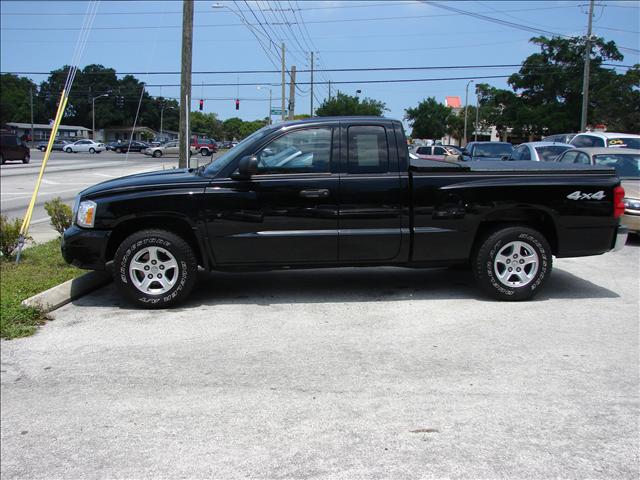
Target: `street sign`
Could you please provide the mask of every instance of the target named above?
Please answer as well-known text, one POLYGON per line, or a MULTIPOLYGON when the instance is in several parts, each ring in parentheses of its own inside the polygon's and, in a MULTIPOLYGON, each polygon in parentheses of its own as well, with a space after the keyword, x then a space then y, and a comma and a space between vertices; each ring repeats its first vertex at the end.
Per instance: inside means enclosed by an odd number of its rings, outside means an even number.
MULTIPOLYGON (((271 111, 271 115, 282 115, 282 110, 280 109, 272 108, 271 111)), ((288 113, 286 109, 285 111, 285 116, 288 113)))

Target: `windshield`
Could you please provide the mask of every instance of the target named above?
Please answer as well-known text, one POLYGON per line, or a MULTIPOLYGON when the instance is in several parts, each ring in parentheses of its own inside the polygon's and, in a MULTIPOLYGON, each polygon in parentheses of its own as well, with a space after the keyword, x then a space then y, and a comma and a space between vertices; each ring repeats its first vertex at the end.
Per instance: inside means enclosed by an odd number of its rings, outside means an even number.
POLYGON ((273 130, 273 126, 265 126, 247 137, 230 150, 215 159, 205 167, 204 173, 208 176, 212 176, 214 175, 226 166, 237 157, 238 153, 242 151, 243 147, 250 143, 263 137, 273 130))
POLYGON ((635 149, 640 149, 640 138, 626 137, 621 137, 617 138, 610 138, 608 141, 608 147, 626 148, 635 149))
POLYGON ((514 147, 510 144, 498 143, 492 144, 488 144, 479 144, 474 147, 473 152, 473 157, 500 157, 506 155, 510 155, 514 147))
POLYGON ((594 156, 594 160, 595 164, 605 166, 614 167, 618 176, 620 177, 633 178, 640 178, 640 154, 610 153, 612 154, 601 154, 594 156))
POLYGON ((541 161, 555 161, 556 157, 563 152, 572 147, 566 146, 543 146, 539 147, 534 147, 541 161))

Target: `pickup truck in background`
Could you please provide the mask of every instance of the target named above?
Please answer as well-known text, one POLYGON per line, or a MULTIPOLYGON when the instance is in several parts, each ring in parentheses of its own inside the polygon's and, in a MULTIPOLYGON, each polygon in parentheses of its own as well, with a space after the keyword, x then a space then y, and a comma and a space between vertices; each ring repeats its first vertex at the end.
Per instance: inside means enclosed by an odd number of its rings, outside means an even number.
POLYGON ((432 145, 430 146, 423 146, 419 147, 415 150, 415 154, 421 159, 428 160, 435 160, 458 161, 461 155, 461 151, 453 148, 440 145, 432 145))
POLYGON ((206 166, 140 174, 107 181, 79 192, 73 211, 74 225, 64 233, 62 249, 66 261, 82 268, 102 269, 113 260, 114 280, 124 295, 139 305, 154 308, 170 306, 185 299, 195 284, 198 266, 208 270, 256 270, 290 268, 397 266, 419 268, 464 265, 470 267, 481 289, 500 300, 525 300, 539 292, 551 274, 553 257, 575 257, 601 254, 625 245, 626 230, 618 224, 624 209, 624 192, 613 168, 538 162, 449 162, 418 159, 410 162, 405 135, 400 121, 376 117, 327 117, 266 126, 206 166))

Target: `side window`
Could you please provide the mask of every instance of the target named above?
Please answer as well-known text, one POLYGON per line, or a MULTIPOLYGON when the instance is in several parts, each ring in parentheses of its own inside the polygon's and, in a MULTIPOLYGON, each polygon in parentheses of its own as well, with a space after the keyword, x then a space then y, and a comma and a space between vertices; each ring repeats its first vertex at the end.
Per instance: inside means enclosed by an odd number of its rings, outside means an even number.
POLYGON ((592 141, 592 146, 595 147, 605 147, 605 143, 603 139, 599 137, 591 137, 592 141))
POLYGON ((430 153, 430 147, 420 147, 416 150, 416 154, 425 155, 429 155, 430 153))
POLYGON ((434 155, 446 155, 447 153, 443 147, 436 146, 435 148, 434 146, 434 155))
POLYGON ((518 147, 512 152, 511 156, 511 160, 517 161, 518 160, 522 160, 522 152, 523 154, 522 148, 524 147, 518 147))
POLYGON ((578 152, 573 151, 569 151, 564 154, 560 161, 563 163, 574 163, 575 160, 577 156, 578 152))
POLYGON ((331 143, 332 129, 325 127, 323 128, 312 128, 292 131, 274 140, 260 150, 256 155, 258 159, 258 174, 323 172, 322 173, 330 172, 331 143))
POLYGON ((590 163, 589 159, 587 155, 581 152, 578 152, 577 155, 575 162, 576 163, 586 165, 590 165, 590 163))
POLYGON ((524 160, 531 160, 531 156, 529 148, 527 146, 523 146, 522 149, 522 155, 521 159, 524 160))
POLYGON ((350 173, 386 173, 389 169, 389 156, 387 140, 385 128, 381 126, 352 126, 348 128, 348 167, 347 171, 350 173))
POLYGON ((580 135, 573 139, 572 144, 576 146, 577 147, 588 147, 592 146, 591 137, 586 135, 580 135))

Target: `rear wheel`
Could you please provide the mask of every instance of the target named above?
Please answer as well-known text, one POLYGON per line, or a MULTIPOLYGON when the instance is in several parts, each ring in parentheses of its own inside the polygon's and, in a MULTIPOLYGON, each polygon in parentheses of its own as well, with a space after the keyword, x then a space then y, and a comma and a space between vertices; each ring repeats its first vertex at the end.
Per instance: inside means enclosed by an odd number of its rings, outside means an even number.
POLYGON ((0 155, 0 164, 5 164, 6 161, 3 155, 1 153, 0 155))
POLYGON ((30 163, 30 154, 28 153, 26 153, 22 160, 23 163, 26 164, 30 163))
POLYGON ((188 296, 195 283, 197 271, 197 262, 192 249, 183 239, 174 233, 162 230, 144 230, 133 234, 123 241, 116 252, 114 259, 114 281, 125 296, 139 306, 147 308, 166 308, 182 301, 188 296))
POLYGON ((120 148, 116 148, 115 151, 117 153, 122 153, 122 149, 120 148))
POLYGON ((203 148, 200 150, 200 154, 203 156, 209 156, 210 154, 208 149, 207 148, 203 148))
POLYGON ((490 234, 481 244, 477 250, 472 262, 474 276, 480 287, 495 298, 502 300, 516 301, 530 299, 541 289, 551 273, 552 267, 552 251, 546 239, 540 232, 525 226, 513 226, 499 229, 490 234))
POLYGON ((157 151, 154 151, 152 155, 154 158, 158 158, 162 156, 162 152, 159 150, 155 150, 157 151))
POLYGON ((92 147, 89 149, 89 153, 91 154, 95 154, 96 150, 92 147))
POLYGON ((70 148, 68 148, 64 150, 66 151, 64 152, 68 153, 72 153, 72 149, 70 148))

